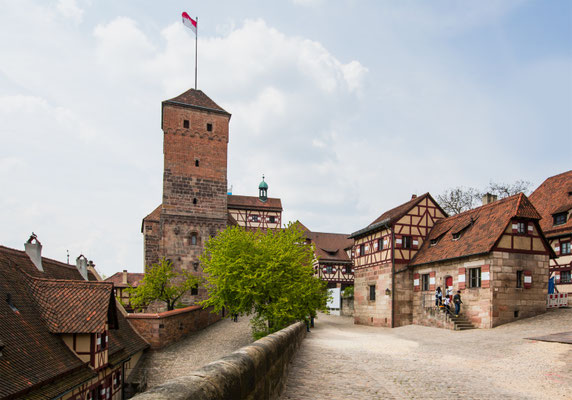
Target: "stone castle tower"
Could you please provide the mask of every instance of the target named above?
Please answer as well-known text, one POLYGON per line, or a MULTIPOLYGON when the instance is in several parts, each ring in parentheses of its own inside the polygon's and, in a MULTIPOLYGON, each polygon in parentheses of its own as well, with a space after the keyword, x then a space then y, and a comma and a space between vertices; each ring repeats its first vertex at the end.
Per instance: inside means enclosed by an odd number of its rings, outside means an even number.
MULTIPOLYGON (((164 257, 172 262, 178 271, 185 270, 197 275, 203 274, 198 260, 207 239, 226 227, 227 218, 227 149, 229 137, 229 123, 231 115, 220 107, 201 91, 191 89, 180 95, 162 103, 162 128, 164 135, 163 147, 164 159, 163 192, 162 204, 143 220, 142 233, 144 234, 145 264, 146 268, 164 257)), ((194 291, 183 303, 189 303, 206 297, 206 291, 200 287, 198 291, 194 291)))

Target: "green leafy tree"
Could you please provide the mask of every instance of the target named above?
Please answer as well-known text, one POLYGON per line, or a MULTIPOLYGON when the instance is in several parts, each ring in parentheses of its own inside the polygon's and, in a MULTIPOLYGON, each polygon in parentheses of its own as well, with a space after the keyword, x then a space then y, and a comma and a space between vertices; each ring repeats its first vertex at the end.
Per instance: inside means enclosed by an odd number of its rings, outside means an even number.
POLYGON ((163 259, 159 262, 154 264, 149 268, 140 284, 136 288, 130 287, 127 290, 130 295, 130 303, 135 308, 144 307, 156 300, 166 302, 168 310, 173 310, 179 299, 188 291, 198 286, 200 282, 199 278, 185 271, 179 273, 174 271, 171 261, 163 259))
POLYGON ((281 329, 296 320, 305 320, 310 316, 314 316, 319 309, 325 311, 328 295, 326 283, 315 277, 312 265, 314 258, 313 246, 306 244, 304 235, 297 225, 289 224, 285 230, 269 231, 267 233, 247 231, 240 227, 229 227, 207 242, 201 261, 206 275, 206 287, 210 297, 202 302, 202 306, 213 306, 218 313, 224 308, 231 314, 254 314, 251 323, 254 338, 258 338, 281 329))

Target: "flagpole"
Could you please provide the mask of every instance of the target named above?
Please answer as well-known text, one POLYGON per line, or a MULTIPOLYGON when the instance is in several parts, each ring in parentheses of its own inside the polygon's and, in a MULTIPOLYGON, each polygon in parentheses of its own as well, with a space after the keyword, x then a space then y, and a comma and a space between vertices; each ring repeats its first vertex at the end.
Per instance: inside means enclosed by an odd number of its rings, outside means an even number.
POLYGON ((196 25, 197 25, 196 29, 196 33, 195 38, 196 36, 195 47, 195 90, 197 90, 197 67, 198 49, 198 17, 196 17, 196 25))

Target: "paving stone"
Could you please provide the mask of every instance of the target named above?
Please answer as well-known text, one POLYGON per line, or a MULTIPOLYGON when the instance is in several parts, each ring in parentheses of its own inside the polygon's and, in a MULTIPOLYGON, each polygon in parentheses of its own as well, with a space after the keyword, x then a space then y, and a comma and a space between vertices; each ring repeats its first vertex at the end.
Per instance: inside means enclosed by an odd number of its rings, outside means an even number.
POLYGON ((572 324, 572 309, 556 309, 537 317, 521 320, 492 329, 481 329, 466 331, 456 331, 413 325, 393 329, 354 325, 351 318, 338 316, 320 315, 312 332, 308 333, 291 365, 287 383, 281 399, 412 399, 458 398, 467 399, 569 399, 572 392, 572 345, 531 341, 524 338, 569 331, 572 324))

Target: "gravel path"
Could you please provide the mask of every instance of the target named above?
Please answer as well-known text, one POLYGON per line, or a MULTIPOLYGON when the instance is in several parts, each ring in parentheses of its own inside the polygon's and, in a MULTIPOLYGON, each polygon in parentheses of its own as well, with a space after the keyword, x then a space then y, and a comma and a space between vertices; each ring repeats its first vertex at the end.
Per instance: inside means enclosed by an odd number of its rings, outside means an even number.
POLYGON ((248 317, 239 317, 238 323, 234 323, 229 319, 224 319, 204 329, 189 336, 183 340, 163 349, 149 352, 136 372, 138 376, 136 380, 139 381, 142 373, 146 375, 147 389, 174 378, 187 375, 191 372, 240 348, 253 342, 248 317))
POLYGON ((508 399, 572 399, 572 345, 528 340, 523 338, 572 330, 572 309, 557 309, 537 317, 523 320, 491 329, 456 331, 412 325, 393 329, 354 325, 352 318, 320 315, 315 328, 307 335, 293 361, 286 387, 281 399, 389 399, 417 398, 508 399))

